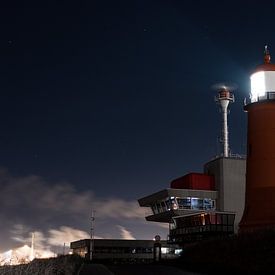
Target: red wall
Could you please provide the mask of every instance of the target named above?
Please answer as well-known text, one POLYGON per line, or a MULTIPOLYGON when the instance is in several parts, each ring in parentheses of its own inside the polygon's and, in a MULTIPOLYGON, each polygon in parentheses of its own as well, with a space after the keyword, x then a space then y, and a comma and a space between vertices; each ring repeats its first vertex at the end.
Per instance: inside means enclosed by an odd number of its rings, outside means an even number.
POLYGON ((171 182, 170 187, 176 189, 185 189, 204 190, 215 190, 215 186, 214 177, 209 175, 198 173, 190 173, 182 177, 176 179, 171 182))
POLYGON ((269 100, 246 105, 245 109, 248 113, 247 147, 248 151, 246 163, 246 194, 245 207, 242 219, 240 223, 240 232, 251 232, 259 230, 274 230, 275 226, 275 168, 274 164, 275 156, 275 103, 273 100, 269 100))

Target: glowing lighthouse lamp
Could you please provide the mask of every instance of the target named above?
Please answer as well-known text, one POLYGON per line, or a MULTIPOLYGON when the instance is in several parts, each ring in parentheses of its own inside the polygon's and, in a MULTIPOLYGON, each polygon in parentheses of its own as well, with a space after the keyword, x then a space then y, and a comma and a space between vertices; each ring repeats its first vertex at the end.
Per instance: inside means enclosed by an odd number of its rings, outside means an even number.
POLYGON ((258 66, 256 72, 252 74, 250 78, 251 80, 251 93, 250 97, 251 103, 263 100, 270 99, 275 99, 275 67, 274 65, 270 63, 271 58, 269 52, 267 48, 267 46, 265 46, 265 50, 264 63, 263 65, 258 66))

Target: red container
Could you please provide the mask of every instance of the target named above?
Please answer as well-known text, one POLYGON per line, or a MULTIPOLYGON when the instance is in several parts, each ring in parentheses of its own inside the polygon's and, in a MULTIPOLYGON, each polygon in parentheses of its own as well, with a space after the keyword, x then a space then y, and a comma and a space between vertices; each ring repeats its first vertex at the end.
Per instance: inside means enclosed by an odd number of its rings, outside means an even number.
POLYGON ((203 190, 215 190, 215 184, 214 177, 209 175, 198 173, 190 173, 182 177, 176 179, 171 182, 170 187, 176 189, 184 189, 203 190))

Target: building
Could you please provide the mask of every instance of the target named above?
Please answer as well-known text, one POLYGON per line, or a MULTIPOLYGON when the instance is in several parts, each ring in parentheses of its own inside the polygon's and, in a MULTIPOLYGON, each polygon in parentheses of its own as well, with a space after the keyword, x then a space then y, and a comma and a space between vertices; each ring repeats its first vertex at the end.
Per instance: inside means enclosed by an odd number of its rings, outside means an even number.
POLYGON ((222 148, 222 152, 220 156, 208 162, 204 166, 204 173, 190 173, 171 182, 169 188, 160 191, 142 198, 138 200, 140 206, 150 208, 152 213, 145 218, 149 221, 169 223, 169 231, 168 240, 173 243, 178 243, 182 244, 188 241, 195 241, 211 237, 224 237, 238 232, 238 226, 244 210, 246 161, 245 157, 236 155, 234 156, 230 153, 229 146, 227 119, 229 103, 233 103, 235 99, 234 94, 230 91, 230 87, 223 85, 216 85, 218 93, 214 100, 219 104, 222 117, 221 138, 222 148))
POLYGON ((246 158, 239 156, 232 156, 227 158, 223 157, 216 158, 209 162, 204 165, 204 173, 214 176, 215 180, 215 190, 217 190, 217 194, 216 209, 220 211, 227 211, 235 213, 234 232, 237 233, 244 209, 245 197, 245 184, 246 162, 246 158))
POLYGON ((140 206, 151 209, 151 214, 145 217, 147 221, 162 222, 169 224, 169 233, 168 240, 173 243, 183 243, 189 241, 194 241, 207 238, 214 236, 226 236, 238 232, 238 224, 242 216, 244 207, 245 187, 245 178, 246 162, 245 158, 238 156, 230 156, 228 157, 219 157, 212 160, 204 165, 204 173, 191 173, 172 181, 169 188, 160 191, 149 195, 138 200, 140 206))
MULTIPOLYGON (((176 245, 168 244, 167 241, 155 240, 134 240, 112 239, 93 239, 93 250, 92 259, 100 261, 104 260, 105 261, 107 260, 119 262, 151 262, 161 258, 166 259, 170 259, 177 258, 180 254, 182 250, 176 245)), ((73 254, 77 254, 87 259, 91 259, 90 256, 90 249, 91 239, 84 239, 72 242, 71 241, 70 247, 73 251, 73 254)))

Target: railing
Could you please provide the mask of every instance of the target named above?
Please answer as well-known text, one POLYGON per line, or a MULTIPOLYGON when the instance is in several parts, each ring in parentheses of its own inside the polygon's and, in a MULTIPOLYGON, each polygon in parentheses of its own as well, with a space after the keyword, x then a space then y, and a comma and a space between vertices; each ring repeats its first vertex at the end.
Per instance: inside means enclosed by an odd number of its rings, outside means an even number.
POLYGON ((226 232, 233 233, 234 231, 234 226, 232 225, 214 224, 211 224, 207 225, 201 225, 183 228, 179 228, 170 230, 170 235, 171 237, 174 236, 190 234, 206 232, 226 232))
POLYGON ((215 96, 215 101, 217 101, 225 99, 232 101, 234 101, 234 94, 231 92, 224 90, 225 91, 221 91, 218 93, 219 94, 215 96))
MULTIPOLYGON (((247 155, 243 154, 229 153, 228 157, 226 158, 241 159, 246 159, 247 155)), ((219 158, 223 157, 223 154, 219 154, 221 155, 216 155, 211 158, 211 161, 219 158)))
POLYGON ((241 154, 231 153, 229 154, 229 158, 240 159, 246 159, 246 155, 245 154, 241 154))
POLYGON ((263 96, 259 96, 255 98, 253 98, 250 96, 249 98, 245 98, 244 101, 244 106, 248 105, 249 104, 261 101, 270 100, 275 100, 275 92, 273 91, 268 92, 267 90, 263 96))
POLYGON ((213 237, 223 237, 221 238, 234 234, 234 226, 228 225, 205 225, 203 226, 197 226, 188 228, 184 228, 180 229, 170 230, 170 235, 168 236, 167 243, 171 244, 184 243, 192 242, 210 238, 213 237))

